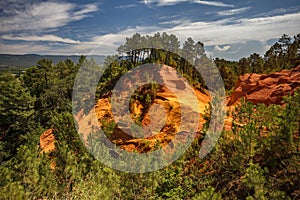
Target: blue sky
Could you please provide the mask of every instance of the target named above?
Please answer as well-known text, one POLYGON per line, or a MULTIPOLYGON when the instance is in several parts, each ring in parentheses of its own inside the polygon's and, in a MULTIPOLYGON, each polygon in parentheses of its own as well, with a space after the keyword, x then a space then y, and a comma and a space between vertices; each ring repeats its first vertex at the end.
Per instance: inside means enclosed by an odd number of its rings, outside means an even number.
POLYGON ((211 56, 235 60, 255 52, 262 54, 284 33, 292 36, 300 32, 300 0, 251 0, 247 1, 225 0, 141 0, 134 1, 130 0, 105 0, 93 1, 89 0, 49 1, 25 0, 1 0, 0 5, 0 53, 19 54, 35 53, 40 54, 61 54, 65 55, 76 54, 90 54, 97 46, 97 53, 106 55, 113 54, 118 46, 124 42, 126 37, 130 37, 135 33, 152 35, 157 32, 165 32, 175 34, 183 42, 187 37, 191 37, 196 41, 204 42, 207 54, 211 56))

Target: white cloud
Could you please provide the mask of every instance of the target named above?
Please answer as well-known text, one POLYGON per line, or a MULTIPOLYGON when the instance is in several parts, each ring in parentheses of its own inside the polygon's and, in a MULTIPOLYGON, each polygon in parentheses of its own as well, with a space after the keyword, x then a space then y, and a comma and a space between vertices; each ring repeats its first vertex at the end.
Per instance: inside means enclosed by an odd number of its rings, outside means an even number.
POLYGON ((215 52, 216 51, 228 51, 226 50, 230 49, 230 47, 232 46, 228 45, 221 47, 217 45, 214 47, 215 52))
POLYGON ((23 35, 19 36, 9 35, 4 35, 0 38, 7 40, 14 40, 31 41, 42 41, 59 42, 72 44, 76 44, 81 42, 80 41, 67 38, 63 38, 53 35, 44 35, 40 36, 34 35, 23 35))
POLYGON ((113 33, 107 34, 100 36, 96 36, 92 38, 90 42, 84 43, 84 45, 88 45, 92 47, 90 54, 104 54, 104 55, 117 53, 116 52, 116 48, 117 48, 126 41, 126 38, 129 38, 136 33, 140 33, 142 35, 148 34, 152 34, 158 31, 158 27, 142 27, 138 26, 133 28, 129 28, 118 33, 113 33))
POLYGON ((211 22, 192 22, 188 24, 177 25, 172 28, 167 30, 162 30, 169 32, 179 32, 192 37, 196 40, 199 40, 205 42, 205 45, 225 45, 233 43, 237 43, 256 40, 259 41, 266 41, 270 39, 280 37, 284 33, 291 35, 293 35, 299 32, 298 27, 294 24, 300 24, 300 13, 293 13, 291 14, 281 15, 269 17, 248 19, 248 18, 237 20, 232 18, 211 22))
POLYGON ((177 25, 181 24, 190 23, 190 21, 188 20, 172 20, 168 21, 161 22, 158 24, 165 25, 177 25))
POLYGON ((113 34, 109 34, 101 36, 95 37, 92 40, 94 44, 99 43, 99 49, 102 51, 113 52, 119 45, 125 42, 126 37, 131 37, 135 32, 152 35, 157 32, 165 32, 176 35, 180 41, 184 41, 187 37, 191 37, 196 41, 204 42, 205 46, 221 46, 226 45, 223 49, 230 45, 235 44, 245 43, 249 41, 259 41, 260 43, 264 43, 268 40, 280 37, 284 33, 291 35, 291 36, 296 34, 300 31, 295 24, 300 24, 300 13, 292 13, 294 14, 280 15, 271 17, 259 18, 247 18, 238 20, 231 18, 221 20, 212 22, 187 22, 185 21, 181 24, 174 25, 172 28, 152 27, 140 27, 132 28, 113 34), (103 44, 107 49, 101 47, 103 44))
POLYGON ((214 58, 223 58, 227 60, 238 60, 243 57, 247 57, 251 54, 255 52, 260 54, 262 55, 265 51, 264 47, 263 49, 263 44, 259 41, 248 41, 250 42, 241 43, 231 44, 229 49, 225 51, 220 51, 219 52, 218 47, 222 48, 223 46, 220 47, 219 45, 211 46, 206 46, 206 50, 209 50, 212 54, 214 58), (218 46, 217 48, 215 47, 218 46))
POLYGON ((195 0, 143 0, 144 4, 150 7, 153 5, 160 6, 169 6, 184 2, 186 2, 200 4, 212 6, 223 7, 235 7, 232 5, 217 1, 213 1, 195 0))
POLYGON ((137 7, 137 4, 129 4, 127 5, 121 5, 116 7, 116 8, 121 9, 126 9, 130 8, 137 7))
POLYGON ((277 8, 270 11, 260 13, 254 17, 263 17, 270 16, 281 15, 291 13, 299 12, 300 8, 300 4, 299 6, 294 6, 286 8, 277 8))
POLYGON ((243 8, 235 9, 220 11, 217 13, 219 16, 227 16, 239 14, 244 12, 250 9, 252 7, 245 7, 243 8))
MULTIPOLYGON (((152 35, 157 32, 165 32, 176 35, 182 43, 187 37, 191 37, 196 41, 204 42, 205 47, 213 47, 209 50, 216 56, 230 55, 226 46, 230 46, 230 51, 234 52, 239 46, 243 46, 242 52, 241 50, 236 54, 228 56, 235 59, 241 56, 245 56, 249 52, 263 53, 267 46, 263 48, 268 40, 280 37, 284 33, 292 36, 300 32, 296 24, 300 24, 300 13, 293 13, 289 14, 266 17, 247 18, 236 20, 238 19, 231 18, 210 22, 192 22, 182 20, 182 23, 174 23, 171 28, 165 28, 158 25, 154 27, 144 27, 146 26, 132 27, 116 33, 112 33, 93 37, 86 41, 80 41, 80 43, 71 43, 67 45, 42 47, 46 49, 44 52, 48 52, 50 54, 72 54, 76 53, 83 54, 93 53, 104 54, 113 54, 118 46, 124 43, 127 37, 130 37, 136 33, 152 35), (250 48, 249 45, 252 41, 256 41, 250 48), (223 51, 218 51, 218 46, 223 51)), ((27 49, 15 48, 13 50, 9 49, 7 50, 16 53, 21 53, 29 49, 32 51, 30 44, 27 49)), ((1 51, 5 51, 5 48, 9 48, 9 44, 5 46, 1 44, 1 51)), ((35 46, 34 49, 43 48, 40 46, 35 46)))
POLYGON ((43 45, 25 44, 4 44, 0 43, 0 54, 25 54, 36 53, 40 53, 44 51, 49 51, 49 47, 43 45))
POLYGON ((235 7, 232 5, 223 3, 223 2, 210 1, 196 0, 195 1, 191 1, 198 4, 200 4, 213 6, 220 7, 235 7))
POLYGON ((159 6, 163 6, 174 5, 182 2, 186 2, 186 0, 159 0, 157 1, 158 5, 159 6))
POLYGON ((80 20, 88 16, 89 13, 97 11, 98 9, 97 5, 93 4, 88 4, 83 6, 83 8, 79 8, 74 4, 70 3, 48 2, 41 2, 43 3, 27 4, 21 4, 24 6, 17 6, 15 9, 11 8, 7 10, 8 14, 0 16, 0 25, 1 27, 0 32, 20 31, 25 30, 32 30, 41 32, 41 31, 50 29, 57 28, 64 26, 73 21, 80 20))
POLYGON ((90 16, 87 14, 94 12, 98 10, 98 9, 97 5, 93 4, 86 4, 88 5, 84 5, 82 9, 71 14, 72 18, 73 16, 73 21, 78 20, 80 20, 84 18, 90 16))

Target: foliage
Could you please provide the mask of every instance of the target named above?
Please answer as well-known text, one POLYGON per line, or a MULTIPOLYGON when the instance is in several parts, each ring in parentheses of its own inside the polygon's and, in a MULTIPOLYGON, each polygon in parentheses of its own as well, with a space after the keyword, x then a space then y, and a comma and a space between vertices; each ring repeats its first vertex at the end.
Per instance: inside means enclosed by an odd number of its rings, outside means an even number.
MULTIPOLYGON (((110 169, 93 158, 84 147, 76 130, 71 111, 72 90, 76 74, 80 67, 86 65, 93 65, 95 74, 101 67, 96 62, 83 56, 77 63, 67 60, 54 65, 51 61, 45 59, 38 62, 37 66, 31 68, 18 77, 8 73, 1 73, 0 81, 0 199, 300 199, 300 170, 299 156, 300 146, 299 127, 300 115, 300 95, 299 91, 284 99, 284 106, 270 105, 255 105, 244 101, 230 114, 234 122, 231 130, 223 132, 214 150, 203 159, 199 159, 199 153, 207 125, 193 142, 190 148, 174 163, 156 172, 141 174, 129 174, 110 169), (50 153, 41 153, 39 146, 39 138, 42 132, 52 127, 55 138, 55 150, 50 153)), ((149 62, 162 63, 172 66, 185 77, 195 87, 199 89, 206 87, 193 65, 210 60, 204 55, 202 42, 195 42, 189 37, 181 48, 177 36, 157 33, 153 36, 142 36, 138 34, 126 39, 126 43, 118 48, 119 56, 107 57, 105 65, 106 69, 99 82, 96 97, 107 96, 120 76, 137 66, 149 62), (185 59, 180 58, 180 51, 184 55, 185 59)), ((246 73, 264 73, 289 68, 295 65, 299 59, 299 34, 292 39, 285 35, 266 52, 264 58, 257 54, 253 54, 248 58, 243 58, 238 62, 216 59, 215 62, 225 82, 226 89, 229 93, 240 75, 246 73)), ((140 102, 147 110, 155 98, 159 87, 155 82, 140 88, 133 94, 132 99, 140 102)), ((218 109, 213 100, 205 115, 207 122, 213 119, 219 120, 217 116, 211 116, 210 109, 218 109)), ((107 121, 103 123, 107 133, 111 133, 115 126, 114 122, 107 121)), ((94 104, 94 98, 81 96, 85 100, 91 102, 83 111, 87 113, 94 104)), ((80 85, 82 91, 89 91, 89 85, 80 85)), ((93 81, 94 76, 84 77, 93 81)))
POLYGON ((8 74, 5 76, 0 76, 0 85, 1 89, 0 98, 0 135, 3 151, 0 155, 0 161, 4 160, 8 156, 15 153, 19 145, 20 145, 25 141, 24 135, 31 131, 33 127, 35 110, 34 111, 34 106, 36 98, 30 95, 30 93, 26 87, 22 83, 19 79, 15 78, 12 74, 8 74))

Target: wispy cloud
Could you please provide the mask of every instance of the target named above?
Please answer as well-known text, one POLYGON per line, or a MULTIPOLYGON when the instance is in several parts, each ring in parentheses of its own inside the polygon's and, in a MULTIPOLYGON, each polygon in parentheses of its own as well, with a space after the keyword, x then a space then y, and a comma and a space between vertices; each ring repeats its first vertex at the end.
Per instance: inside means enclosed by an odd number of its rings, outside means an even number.
MULTIPOLYGON (((75 4, 71 3, 49 2, 43 2, 41 3, 29 4, 25 3, 14 8, 13 7, 9 7, 5 14, 0 14, 0 32, 23 31, 23 30, 40 31, 47 30, 64 26, 73 21, 77 21, 89 16, 89 14, 98 10, 97 4, 87 4, 80 8, 75 4)), ((4 2, 9 3, 9 0, 4 2)))
POLYGON ((252 7, 245 7, 243 8, 233 9, 221 11, 220 11, 216 13, 220 16, 229 16, 239 14, 244 12, 250 9, 252 7))
POLYGON ((76 44, 80 43, 80 41, 67 38, 63 38, 53 35, 44 35, 40 36, 34 35, 23 35, 19 36, 9 35, 4 35, 0 38, 7 40, 15 40, 28 41, 32 42, 33 41, 42 41, 59 42, 72 44, 76 44))
POLYGON ((291 13, 293 14, 279 15, 270 17, 250 18, 246 18, 238 20, 234 19, 233 18, 210 22, 193 22, 186 24, 175 26, 167 32, 180 32, 192 36, 197 40, 206 41, 206 45, 226 45, 232 43, 238 43, 242 42, 255 40, 260 41, 265 41, 275 37, 279 37, 282 35, 283 31, 287 34, 291 35, 295 34, 300 31, 295 24, 300 24, 300 13, 291 13))
POLYGON ((228 45, 221 47, 217 45, 214 47, 215 52, 216 51, 226 51, 232 47, 229 45, 228 45))
MULTIPOLYGON (((37 35, 32 36, 20 35, 7 35, 2 39, 24 39, 24 41, 39 41, 44 39, 48 41, 58 42, 65 45, 58 46, 52 45, 51 47, 48 45, 12 45, 0 44, 2 52, 22 53, 39 52, 46 52, 50 54, 72 54, 76 53, 81 54, 95 53, 107 55, 115 53, 115 49, 120 45, 124 43, 127 37, 131 37, 134 33, 147 34, 152 35, 157 32, 165 32, 176 35, 183 42, 187 37, 191 37, 196 41, 204 42, 206 47, 211 47, 210 51, 214 53, 219 52, 215 55, 228 55, 229 51, 234 51, 240 46, 244 44, 248 44, 254 41, 253 48, 259 44, 265 45, 268 40, 280 37, 284 33, 288 34, 292 36, 298 33, 300 29, 295 25, 300 23, 300 13, 291 13, 287 14, 265 17, 245 18, 241 19, 229 18, 210 22, 198 21, 194 22, 177 19, 173 19, 173 24, 167 28, 162 24, 158 24, 155 26, 140 26, 128 28, 119 32, 90 37, 89 39, 78 42, 78 41, 72 39, 56 37, 51 38, 50 35, 47 36, 36 33, 37 35)), ((243 52, 249 52, 249 48, 244 45, 243 52)), ((260 48, 258 53, 263 52, 264 48, 260 48)), ((235 57, 240 57, 236 53, 235 57)))
POLYGON ((184 24, 189 23, 191 22, 188 20, 182 20, 178 19, 180 20, 173 20, 161 22, 158 24, 165 25, 177 25, 182 24, 180 25, 184 24))
POLYGON ((148 27, 136 26, 138 27, 134 27, 126 29, 117 33, 111 33, 99 36, 92 37, 90 41, 85 43, 83 43, 83 45, 92 47, 91 54, 100 54, 105 55, 112 54, 116 53, 116 48, 118 47, 125 42, 126 38, 129 38, 136 33, 139 33, 143 35, 148 34, 152 34, 158 31, 158 27, 148 27))
POLYGON ((91 15, 88 14, 94 12, 98 10, 98 6, 95 4, 86 4, 88 5, 84 5, 83 8, 78 11, 77 11, 73 13, 71 13, 71 16, 75 17, 74 21, 75 20, 80 20, 91 15))
POLYGON ((49 47, 44 45, 30 44, 2 44, 1 42, 0 46, 1 46, 0 50, 0 54, 25 54, 36 53, 49 52, 49 47))
POLYGON ((193 3, 205 5, 220 7, 234 7, 233 5, 224 3, 222 2, 217 1, 213 1, 195 0, 143 0, 144 4, 150 7, 153 5, 156 6, 169 6, 184 2, 193 3))
POLYGON ((137 4, 129 4, 127 5, 121 5, 116 7, 116 8, 121 9, 126 9, 130 8, 137 7, 137 4))
POLYGON ((180 24, 177 24, 170 28, 154 27, 138 27, 125 30, 118 33, 99 36, 93 38, 94 43, 99 43, 99 50, 113 52, 117 47, 125 41, 126 37, 130 37, 135 33, 148 34, 152 35, 157 32, 165 32, 177 35, 180 41, 184 41, 187 37, 191 37, 196 41, 200 41, 204 42, 205 46, 218 46, 215 50, 227 51, 232 44, 239 44, 253 41, 257 41, 263 44, 268 40, 280 37, 284 31, 286 34, 293 35, 298 33, 300 29, 294 24, 300 24, 300 13, 292 13, 294 14, 280 15, 271 17, 251 18, 246 18, 238 20, 231 18, 210 22, 184 22, 180 24), (100 48, 103 45, 108 48, 100 48))
POLYGON ((165 15, 167 16, 162 16, 157 19, 161 20, 169 20, 180 17, 180 15, 165 15))
POLYGON ((299 12, 300 10, 300 4, 299 6, 295 6, 286 8, 278 8, 265 12, 261 13, 255 16, 257 17, 261 17, 272 16, 285 14, 299 12))
POLYGON ((213 6, 220 7, 234 7, 234 5, 228 4, 221 2, 213 1, 209 1, 195 0, 196 1, 191 1, 198 4, 200 4, 213 6))
POLYGON ((184 2, 187 2, 187 0, 144 0, 144 1, 146 5, 153 4, 157 4, 157 6, 166 6, 173 5, 184 2))

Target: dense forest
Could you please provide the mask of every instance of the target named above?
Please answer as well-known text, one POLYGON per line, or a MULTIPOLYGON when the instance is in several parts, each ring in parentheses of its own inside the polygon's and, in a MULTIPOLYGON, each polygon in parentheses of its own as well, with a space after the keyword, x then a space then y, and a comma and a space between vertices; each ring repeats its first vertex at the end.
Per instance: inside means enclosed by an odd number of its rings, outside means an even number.
MULTIPOLYGON (((22 74, 13 74, 7 70, 0 73, 0 199, 197 199, 300 199, 300 140, 299 136, 300 126, 300 91, 284 98, 284 106, 276 105, 253 104, 243 100, 230 114, 233 120, 231 130, 224 130, 213 151, 204 158, 199 158, 199 151, 206 132, 210 117, 209 107, 203 118, 208 119, 199 136, 195 138, 190 148, 176 162, 156 172, 134 174, 121 172, 107 167, 93 157, 85 148, 76 129, 72 114, 72 95, 75 76, 82 65, 99 65, 93 60, 82 55, 77 63, 68 59, 53 65, 51 60, 43 59, 22 74), (52 128, 55 139, 55 150, 49 153, 42 153, 39 143, 40 136, 44 131, 52 128)), ((173 67, 185 77, 193 87, 205 92, 206 84, 194 66, 211 60, 205 55, 204 44, 188 38, 181 47, 177 36, 164 33, 157 33, 152 36, 143 36, 136 33, 117 49, 119 55, 107 56, 104 65, 105 69, 97 87, 96 99, 108 96, 119 78, 131 69, 145 63, 160 63, 173 67)), ((238 61, 228 61, 216 58, 214 62, 223 78, 226 91, 229 95, 234 88, 239 76, 248 73, 266 74, 296 67, 300 62, 300 34, 293 37, 284 34, 263 56, 255 53, 238 61)), ((155 91, 150 87, 146 88, 136 97, 141 101, 147 101, 145 97, 150 91, 151 99, 155 98, 155 91)), ((146 102, 151 104, 151 100, 146 102)))

